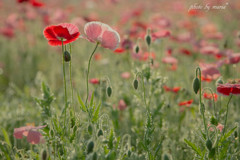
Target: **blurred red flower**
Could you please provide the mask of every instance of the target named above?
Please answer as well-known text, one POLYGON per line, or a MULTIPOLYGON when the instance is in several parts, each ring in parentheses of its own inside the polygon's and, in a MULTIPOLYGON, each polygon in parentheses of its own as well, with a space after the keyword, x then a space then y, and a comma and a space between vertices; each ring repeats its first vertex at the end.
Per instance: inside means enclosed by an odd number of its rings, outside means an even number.
POLYGON ((229 96, 230 94, 234 94, 236 95, 240 94, 240 84, 239 82, 234 84, 229 83, 223 84, 218 84, 217 89, 218 93, 220 93, 224 95, 229 96))
POLYGON ((215 93, 213 93, 213 95, 210 93, 204 93, 203 95, 205 99, 213 99, 214 97, 214 101, 217 101, 218 97, 219 96, 215 93))
POLYGON ((100 80, 96 78, 93 78, 88 81, 92 84, 100 84, 100 80))
POLYGON ((43 33, 45 37, 48 41, 49 45, 55 46, 60 45, 62 45, 62 39, 64 45, 70 43, 74 41, 79 37, 80 33, 78 29, 75 25, 67 23, 61 23, 63 24, 49 26, 45 28, 43 33))
POLYGON ((186 101, 183 101, 178 104, 179 106, 183 106, 190 107, 191 103, 192 105, 193 99, 190 100, 186 101))
POLYGON ((165 91, 169 91, 174 93, 178 93, 178 91, 182 88, 180 87, 175 87, 171 88, 165 85, 163 87, 165 91))

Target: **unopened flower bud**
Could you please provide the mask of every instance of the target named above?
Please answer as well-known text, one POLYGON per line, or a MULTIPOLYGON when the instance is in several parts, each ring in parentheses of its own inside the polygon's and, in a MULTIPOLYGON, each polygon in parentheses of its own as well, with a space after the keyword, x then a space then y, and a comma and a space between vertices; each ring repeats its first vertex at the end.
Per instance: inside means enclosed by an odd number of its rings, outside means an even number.
POLYGON ((97 135, 98 137, 103 136, 103 132, 102 129, 99 129, 97 135))
POLYGON ((110 97, 112 93, 112 88, 109 86, 107 89, 107 93, 108 97, 110 97))
POLYGON ((65 51, 64 54, 64 60, 65 62, 69 62, 71 60, 71 56, 69 52, 67 51, 65 51))
POLYGON ((93 129, 91 123, 88 127, 88 132, 91 136, 92 135, 93 129))
POLYGON ((135 79, 133 85, 136 90, 138 89, 138 81, 139 80, 135 79))
POLYGON ((193 89, 195 93, 196 94, 197 94, 199 89, 200 89, 200 81, 198 77, 196 77, 193 82, 193 89))
POLYGON ((134 48, 135 53, 137 53, 138 54, 140 49, 138 45, 137 44, 134 48))
POLYGON ((206 147, 207 147, 210 152, 212 148, 212 143, 210 139, 209 138, 206 142, 206 147))
POLYGON ((94 147, 94 143, 95 142, 91 141, 87 144, 87 154, 88 154, 92 152, 93 152, 94 147))

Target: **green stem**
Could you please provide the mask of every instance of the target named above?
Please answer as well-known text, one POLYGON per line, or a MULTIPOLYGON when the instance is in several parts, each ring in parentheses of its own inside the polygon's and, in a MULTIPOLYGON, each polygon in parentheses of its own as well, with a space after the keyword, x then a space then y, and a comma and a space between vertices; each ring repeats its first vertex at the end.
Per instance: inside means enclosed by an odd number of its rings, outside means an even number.
POLYGON ((86 80, 87 88, 87 96, 85 102, 86 107, 87 105, 87 104, 89 93, 89 89, 88 85, 89 81, 88 83, 89 75, 90 68, 91 60, 99 44, 99 43, 98 41, 89 59, 88 64, 87 76, 86 80))
POLYGON ((144 81, 144 77, 141 73, 141 78, 142 82, 143 92, 144 102, 146 106, 147 111, 149 111, 149 108, 147 104, 146 97, 146 91, 144 81))
POLYGON ((62 60, 63 73, 64 83, 64 99, 65 103, 64 114, 64 128, 65 126, 66 119, 66 115, 67 101, 67 95, 66 80, 65 65, 64 54, 64 50, 63 39, 62 41, 62 55, 63 53, 62 57, 63 55, 62 60))
POLYGON ((73 88, 72 75, 72 49, 71 44, 69 44, 70 56, 71 57, 69 70, 70 78, 71 92, 71 103, 73 103, 73 88))
POLYGON ((217 105, 215 105, 214 94, 211 88, 207 87, 203 89, 203 94, 205 90, 209 90, 211 93, 212 97, 212 101, 214 108, 214 113, 215 117, 217 117, 216 108, 215 106, 217 105))
MULTIPOLYGON (((201 76, 201 71, 200 67, 197 67, 196 72, 196 77, 197 77, 199 73, 200 88, 199 86, 199 97, 200 107, 202 107, 202 90, 201 81, 202 83, 201 76)), ((204 125, 205 130, 207 137, 208 138, 209 138, 208 133, 207 127, 206 123, 205 116, 204 112, 200 114, 202 114, 202 117, 204 125)))
POLYGON ((232 98, 232 93, 228 101, 227 106, 227 110, 225 119, 223 131, 223 135, 224 135, 226 128, 227 121, 228 115, 228 109, 229 111, 228 107, 229 109, 229 104, 232 98))

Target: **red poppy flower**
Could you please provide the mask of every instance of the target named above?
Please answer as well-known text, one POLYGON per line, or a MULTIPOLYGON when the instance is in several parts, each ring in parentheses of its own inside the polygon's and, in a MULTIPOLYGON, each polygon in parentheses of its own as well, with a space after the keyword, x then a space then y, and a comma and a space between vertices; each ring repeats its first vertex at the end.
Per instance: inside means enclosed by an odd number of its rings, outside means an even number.
POLYGON ((28 2, 30 0, 17 0, 18 3, 28 2))
POLYGON ((125 50, 124 48, 118 48, 114 50, 115 53, 120 54, 126 51, 125 50))
POLYGON ((215 93, 213 93, 213 95, 210 93, 204 93, 203 95, 205 99, 213 99, 214 97, 214 101, 217 101, 218 97, 219 96, 215 93))
POLYGON ((240 94, 240 83, 233 84, 229 83, 225 83, 227 84, 218 84, 217 89, 218 93, 220 93, 224 95, 229 96, 231 94, 236 94, 236 95, 240 94))
POLYGON ((217 66, 213 64, 209 64, 201 63, 199 64, 201 69, 202 69, 202 79, 203 81, 207 81, 209 82, 216 79, 221 75, 217 68, 217 66))
POLYGON ((36 0, 30 0, 31 5, 34 7, 41 7, 45 5, 45 4, 36 0))
POLYGON ((155 53, 151 52, 152 53, 145 52, 143 55, 141 60, 145 61, 149 59, 151 57, 154 61, 156 58, 156 57, 155 53))
POLYGON ((92 84, 100 84, 100 80, 96 78, 93 78, 88 81, 92 84))
POLYGON ((193 99, 190 100, 181 102, 177 105, 182 106, 190 107, 191 103, 192 105, 193 99))
POLYGON ((164 90, 166 91, 175 92, 173 93, 178 93, 178 91, 182 88, 178 87, 175 87, 171 88, 165 85, 164 87, 163 85, 164 90))
POLYGON ((180 53, 187 55, 191 56, 190 55, 192 54, 190 50, 183 48, 181 50, 180 48, 180 53))
POLYGON ((64 45, 70 43, 74 41, 79 37, 80 33, 78 29, 75 25, 67 23, 61 23, 63 24, 49 26, 45 28, 43 33, 45 37, 48 41, 49 45, 55 46, 60 45, 62 45, 62 39, 64 45))

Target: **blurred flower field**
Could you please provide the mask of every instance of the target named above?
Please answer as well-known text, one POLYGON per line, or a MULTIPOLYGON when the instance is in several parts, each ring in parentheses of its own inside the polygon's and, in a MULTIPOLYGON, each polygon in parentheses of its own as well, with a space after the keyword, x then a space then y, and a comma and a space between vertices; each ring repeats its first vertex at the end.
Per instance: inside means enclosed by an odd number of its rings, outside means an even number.
POLYGON ((240 92, 240 2, 236 0, 181 0, 177 1, 171 0, 84 0, 80 1, 74 0, 0 0, 0 159, 6 160, 25 159, 48 160, 154 160, 240 160, 240 100, 239 96, 240 92))

